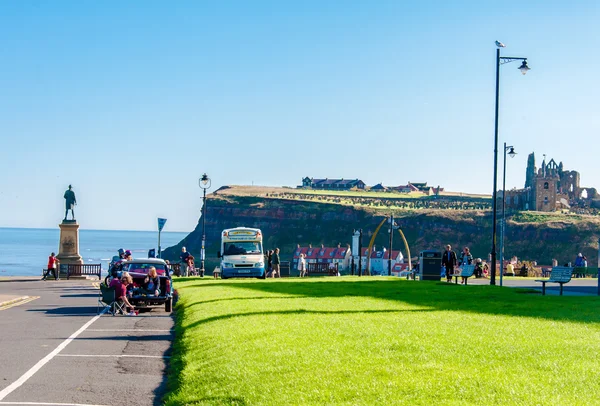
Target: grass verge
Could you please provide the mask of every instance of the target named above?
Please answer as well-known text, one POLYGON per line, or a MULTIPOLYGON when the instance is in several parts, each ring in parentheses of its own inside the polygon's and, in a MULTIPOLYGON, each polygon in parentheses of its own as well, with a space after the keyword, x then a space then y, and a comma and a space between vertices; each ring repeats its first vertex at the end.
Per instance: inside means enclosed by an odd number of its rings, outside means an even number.
POLYGON ((500 404, 523 405, 556 404, 584 405, 597 403, 600 384, 595 371, 600 370, 600 317, 597 297, 523 295, 516 289, 493 286, 465 286, 433 282, 417 282, 391 278, 367 278, 343 277, 255 281, 237 280, 228 281, 191 279, 175 283, 181 298, 177 304, 177 333, 169 379, 169 392, 165 399, 167 405, 229 404, 236 405, 302 405, 339 404, 358 405, 389 404, 431 405, 500 404))

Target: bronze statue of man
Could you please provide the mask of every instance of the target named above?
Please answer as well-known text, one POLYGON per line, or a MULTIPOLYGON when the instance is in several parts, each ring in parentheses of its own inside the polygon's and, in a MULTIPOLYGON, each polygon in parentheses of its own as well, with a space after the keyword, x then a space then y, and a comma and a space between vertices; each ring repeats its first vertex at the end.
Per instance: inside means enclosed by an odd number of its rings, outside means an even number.
POLYGON ((67 218, 67 215, 69 210, 71 210, 72 216, 72 220, 75 220, 74 213, 74 206, 77 204, 75 194, 72 190, 72 186, 70 184, 67 191, 65 191, 64 195, 66 206, 65 215, 64 219, 66 222, 67 218))

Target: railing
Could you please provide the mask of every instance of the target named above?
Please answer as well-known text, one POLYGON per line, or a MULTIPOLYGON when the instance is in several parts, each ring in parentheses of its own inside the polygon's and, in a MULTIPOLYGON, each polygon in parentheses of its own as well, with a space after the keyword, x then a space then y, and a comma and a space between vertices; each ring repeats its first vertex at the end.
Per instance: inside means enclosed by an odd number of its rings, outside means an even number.
POLYGON ((307 269, 308 275, 315 274, 326 274, 332 276, 336 276, 338 272, 338 263, 307 263, 307 269))
POLYGON ((98 276, 99 280, 101 279, 101 274, 102 270, 101 268, 101 264, 67 264, 67 280, 72 276, 79 276, 94 275, 98 276))

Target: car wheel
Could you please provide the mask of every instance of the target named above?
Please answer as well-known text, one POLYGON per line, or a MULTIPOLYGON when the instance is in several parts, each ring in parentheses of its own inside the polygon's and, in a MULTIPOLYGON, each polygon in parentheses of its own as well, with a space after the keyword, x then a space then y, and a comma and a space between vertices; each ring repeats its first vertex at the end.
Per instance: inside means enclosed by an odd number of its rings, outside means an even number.
POLYGON ((171 296, 165 303, 165 312, 169 312, 168 313, 172 312, 172 309, 173 299, 171 296))

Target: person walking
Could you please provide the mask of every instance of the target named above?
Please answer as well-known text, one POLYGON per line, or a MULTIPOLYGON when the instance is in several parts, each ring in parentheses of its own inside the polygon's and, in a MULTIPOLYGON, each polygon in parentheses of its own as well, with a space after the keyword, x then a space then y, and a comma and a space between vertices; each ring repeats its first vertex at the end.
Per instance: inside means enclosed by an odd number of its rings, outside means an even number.
POLYGON ((181 248, 180 261, 180 274, 183 278, 188 276, 188 260, 191 254, 187 251, 185 246, 181 248))
POLYGON ((575 262, 574 263, 574 269, 575 277, 578 278, 582 277, 583 273, 583 271, 584 270, 580 269, 584 267, 584 258, 582 254, 583 253, 579 253, 576 258, 575 262))
POLYGON ((272 266, 273 268, 271 277, 276 278, 274 277, 280 278, 280 261, 279 252, 280 252, 279 248, 276 248, 272 256, 272 266))
POLYGON ((299 258, 298 261, 298 266, 299 276, 302 277, 306 276, 306 261, 304 257, 304 253, 301 253, 299 258))
MULTIPOLYGON (((473 257, 468 247, 464 247, 463 251, 461 254, 460 262, 459 262, 461 267, 467 265, 471 265, 473 261, 473 257)), ((461 281, 461 285, 465 283, 466 279, 465 277, 462 277, 461 281)))
POLYGON ((270 278, 272 275, 272 270, 273 272, 272 263, 272 259, 274 251, 273 250, 269 250, 268 253, 268 258, 267 262, 268 270, 267 274, 270 278))
POLYGON ((446 272, 446 278, 448 282, 452 282, 452 276, 454 272, 454 268, 457 263, 457 257, 455 252, 451 249, 451 245, 448 244, 442 258, 442 264, 445 268, 446 272))
POLYGON ((42 280, 46 280, 46 279, 50 273, 51 272, 52 272, 55 279, 55 280, 59 280, 59 275, 57 267, 57 264, 60 262, 56 257, 54 252, 52 252, 49 257, 48 260, 47 268, 42 278, 42 280))

